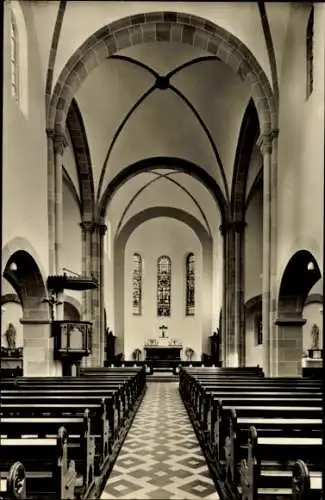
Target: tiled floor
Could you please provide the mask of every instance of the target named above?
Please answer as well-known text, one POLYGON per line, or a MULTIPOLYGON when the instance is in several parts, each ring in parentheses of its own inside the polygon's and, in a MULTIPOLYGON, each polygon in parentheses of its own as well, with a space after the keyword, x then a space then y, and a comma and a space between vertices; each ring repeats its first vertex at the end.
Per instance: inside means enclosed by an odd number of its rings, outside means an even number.
POLYGON ((177 383, 165 382, 148 383, 148 389, 101 496, 101 499, 170 499, 187 500, 196 499, 219 500, 213 481, 210 477, 207 465, 184 406, 179 395, 177 383))

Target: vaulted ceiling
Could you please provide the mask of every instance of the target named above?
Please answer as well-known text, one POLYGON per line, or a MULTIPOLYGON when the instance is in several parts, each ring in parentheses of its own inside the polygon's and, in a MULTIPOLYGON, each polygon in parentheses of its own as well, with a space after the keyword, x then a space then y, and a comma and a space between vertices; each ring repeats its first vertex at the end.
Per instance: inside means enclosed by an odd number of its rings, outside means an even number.
MULTIPOLYGON (((198 48, 182 44, 166 42, 154 42, 130 47, 117 53, 91 72, 75 95, 74 105, 82 119, 87 142, 94 187, 94 196, 98 201, 102 198, 109 183, 125 169, 151 157, 151 168, 173 167, 166 170, 156 170, 131 177, 118 195, 121 218, 125 222, 128 215, 154 204, 185 205, 207 228, 216 226, 216 204, 208 189, 181 169, 177 160, 182 160, 196 166, 207 174, 208 184, 214 182, 226 202, 230 201, 237 145, 244 115, 251 97, 251 89, 227 66, 217 58, 198 48), (154 157, 161 158, 155 166, 154 157)), ((76 174, 71 172, 70 177, 76 179, 76 174)))

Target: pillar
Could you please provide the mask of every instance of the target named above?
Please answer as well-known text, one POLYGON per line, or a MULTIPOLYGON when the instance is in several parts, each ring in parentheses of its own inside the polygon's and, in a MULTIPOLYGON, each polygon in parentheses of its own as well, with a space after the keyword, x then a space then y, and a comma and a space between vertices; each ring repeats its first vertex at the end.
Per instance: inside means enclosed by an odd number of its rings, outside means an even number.
POLYGON ((233 223, 234 237, 234 257, 235 261, 234 290, 234 334, 237 342, 238 364, 241 367, 245 366, 245 325, 244 282, 244 233, 246 225, 245 221, 238 220, 233 223))
MULTIPOLYGON (((104 242, 104 236, 108 227, 100 222, 88 221, 83 221, 81 224, 82 231, 83 251, 83 274, 94 277, 98 282, 98 288, 93 290, 87 291, 83 294, 83 319, 93 323, 92 344, 92 353, 90 361, 91 366, 95 367, 99 366, 103 366, 104 358, 104 295, 103 290, 104 284, 103 280, 104 276, 103 270, 104 242)), ((89 364, 86 358, 83 364, 89 364)))
POLYGON ((236 278, 235 257, 235 236, 234 225, 231 223, 227 223, 220 226, 220 230, 223 237, 224 253, 224 261, 223 300, 222 333, 222 342, 223 366, 229 366, 233 367, 238 366, 238 340, 236 336, 237 332, 235 329, 235 300, 234 291, 236 278))
POLYGON ((302 363, 303 341, 303 335, 302 328, 306 321, 306 320, 298 316, 288 315, 283 315, 276 320, 278 339, 279 348, 278 357, 277 376, 282 377, 297 377, 302 376, 302 363))
POLYGON ((263 368, 266 376, 272 376, 272 367, 273 361, 272 357, 273 351, 273 346, 272 329, 270 328, 271 320, 270 314, 271 310, 271 201, 272 197, 271 180, 271 164, 272 142, 272 134, 267 135, 263 134, 259 138, 257 143, 263 156, 263 266, 262 289, 262 311, 263 333, 263 339, 265 359, 263 368))
MULTIPOLYGON (((54 179, 55 196, 54 209, 54 263, 55 273, 58 275, 62 274, 63 262, 62 250, 63 248, 63 193, 62 182, 63 180, 62 171, 64 150, 68 143, 63 133, 53 133, 53 131, 47 131, 48 137, 52 140, 54 155, 54 170, 55 174, 54 179)), ((64 320, 63 290, 57 294, 56 316, 56 320, 64 320)))
MULTIPOLYGON (((82 274, 85 276, 90 276, 92 272, 91 258, 92 254, 92 237, 94 230, 94 225, 93 221, 84 221, 80 224, 82 232, 82 274)), ((92 321, 91 290, 87 290, 82 293, 82 319, 85 321, 92 321)))
POLYGON ((55 376, 60 374, 58 364, 54 359, 53 339, 51 336, 51 323, 49 320, 35 319, 28 319, 24 318, 20 320, 23 326, 24 349, 23 354, 23 372, 24 376, 55 376))

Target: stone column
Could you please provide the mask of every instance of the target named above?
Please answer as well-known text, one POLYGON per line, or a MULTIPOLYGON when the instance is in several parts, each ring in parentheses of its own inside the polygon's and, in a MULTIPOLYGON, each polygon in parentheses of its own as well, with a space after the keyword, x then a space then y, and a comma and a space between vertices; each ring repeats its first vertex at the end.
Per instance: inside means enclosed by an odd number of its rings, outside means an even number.
POLYGON ((302 328, 306 321, 306 320, 298 316, 286 315, 282 315, 275 321, 278 328, 278 340, 279 348, 278 357, 277 376, 282 377, 298 377, 302 376, 302 363, 303 341, 303 335, 302 328))
POLYGON ((235 272, 234 293, 234 333, 237 343, 238 363, 241 367, 245 366, 245 322, 244 299, 244 232, 246 225, 245 221, 238 220, 233 223, 234 235, 235 272))
MULTIPOLYGON (((55 254, 55 271, 57 275, 62 274, 63 262, 62 252, 63 242, 63 193, 62 182, 63 180, 62 171, 64 150, 68 143, 63 133, 60 134, 57 133, 50 135, 53 142, 54 153, 55 175, 55 242, 54 246, 55 254)), ((57 294, 56 320, 63 320, 64 318, 63 291, 57 294)))
POLYGON ((223 289, 222 310, 221 333, 221 350, 222 366, 226 367, 227 345, 227 290, 228 276, 226 264, 227 262, 227 242, 226 233, 227 235, 226 225, 220 225, 219 229, 222 236, 223 242, 223 289))
POLYGON ((235 329, 235 299, 234 295, 235 277, 235 237, 234 226, 232 223, 228 223, 219 227, 224 239, 224 260, 223 315, 222 327, 223 327, 222 343, 223 355, 223 366, 238 366, 238 342, 235 329))
POLYGON ((103 270, 104 242, 104 238, 107 228, 105 224, 94 222, 86 225, 83 222, 85 245, 85 264, 90 266, 85 270, 88 275, 92 274, 98 282, 98 288, 90 292, 85 304, 85 308, 87 312, 87 319, 93 323, 91 366, 103 366, 104 356, 104 306, 103 281, 104 275, 103 270))
MULTIPOLYGON (((82 231, 82 274, 85 276, 91 276, 92 270, 92 237, 95 229, 95 225, 93 221, 84 221, 80 224, 82 231)), ((85 321, 92 321, 91 293, 91 291, 87 290, 82 293, 82 319, 85 321)))
POLYGON ((266 376, 272 376, 272 369, 273 361, 272 357, 273 351, 273 346, 272 329, 270 328, 271 320, 270 316, 271 308, 271 219, 271 201, 272 197, 271 180, 271 164, 272 142, 272 134, 264 135, 259 136, 257 144, 260 148, 263 158, 263 267, 262 290, 262 311, 263 333, 263 339, 265 359, 263 368, 266 376))

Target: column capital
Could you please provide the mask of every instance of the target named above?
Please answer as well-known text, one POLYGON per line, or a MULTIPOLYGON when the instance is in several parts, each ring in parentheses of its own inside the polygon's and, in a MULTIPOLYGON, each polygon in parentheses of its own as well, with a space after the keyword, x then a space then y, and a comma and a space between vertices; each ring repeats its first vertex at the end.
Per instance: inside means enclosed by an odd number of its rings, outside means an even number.
POLYGON ((93 221, 82 221, 80 224, 81 227, 83 231, 92 233, 96 231, 101 235, 105 235, 105 234, 107 230, 107 225, 93 221))
POLYGON ((84 232, 88 232, 93 233, 95 229, 96 225, 93 221, 82 221, 80 224, 80 226, 84 232))
POLYGON ((52 139, 55 152, 61 155, 63 155, 64 150, 68 145, 69 144, 65 135, 64 132, 59 132, 49 128, 46 128, 46 133, 48 138, 52 139))
POLYGON ((270 134, 261 134, 258 139, 256 143, 258 148, 259 148, 263 156, 267 154, 271 154, 272 150, 272 135, 270 134))
POLYGON ((219 230, 222 236, 225 236, 231 228, 232 224, 228 222, 227 222, 223 224, 222 223, 219 227, 219 230))
POLYGON ((232 223, 234 231, 237 233, 242 233, 247 225, 246 221, 238 220, 232 223))

